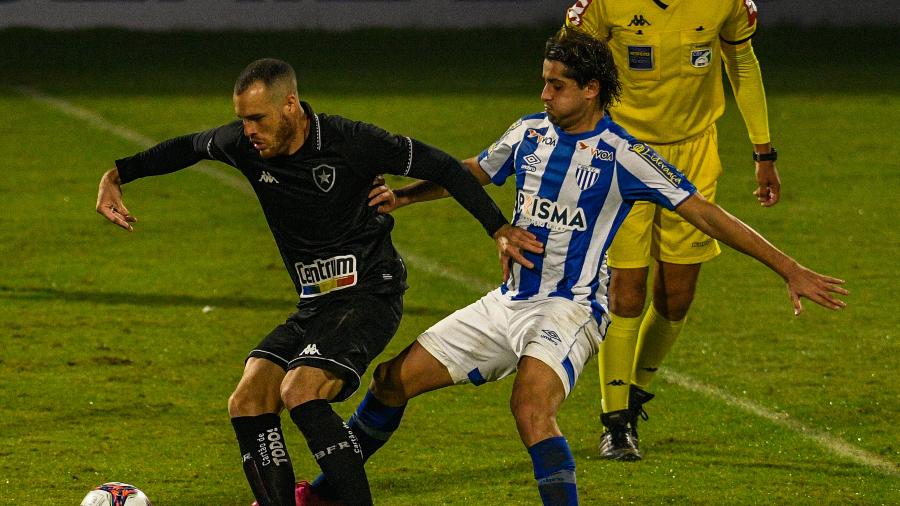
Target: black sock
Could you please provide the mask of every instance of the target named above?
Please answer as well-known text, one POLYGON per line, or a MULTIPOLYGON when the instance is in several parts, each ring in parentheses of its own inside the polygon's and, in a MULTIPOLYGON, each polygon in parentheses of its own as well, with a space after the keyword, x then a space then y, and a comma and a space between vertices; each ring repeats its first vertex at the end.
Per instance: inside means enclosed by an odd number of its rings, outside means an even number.
MULTIPOLYGON (((368 460, 378 449, 385 445, 400 423, 406 406, 395 407, 387 406, 377 399, 370 389, 355 412, 350 418, 347 423, 351 430, 356 436, 362 452, 364 461, 368 460)), ((339 497, 336 487, 322 474, 313 481, 312 486, 316 494, 320 497, 333 500, 339 497)))
POLYGON ((277 414, 270 413, 257 416, 237 417, 231 419, 238 440, 243 462, 243 469, 255 497, 260 506, 295 506, 294 498, 295 478, 290 458, 282 434, 280 418, 277 414))
POLYGON ((355 435, 325 400, 313 400, 297 406, 290 411, 291 417, 306 439, 307 443, 324 475, 337 489, 343 502, 349 506, 372 505, 371 493, 363 464, 362 453, 355 435))

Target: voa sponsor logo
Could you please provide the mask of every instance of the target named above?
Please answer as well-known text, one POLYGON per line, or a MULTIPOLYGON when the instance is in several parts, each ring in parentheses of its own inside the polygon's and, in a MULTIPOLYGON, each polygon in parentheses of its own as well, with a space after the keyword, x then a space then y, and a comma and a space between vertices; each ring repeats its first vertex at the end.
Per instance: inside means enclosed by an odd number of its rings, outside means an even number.
POLYGON ((592 157, 595 159, 603 161, 613 161, 614 157, 614 153, 610 151, 600 149, 592 146, 580 140, 578 144, 578 149, 583 150, 590 150, 592 157))
POLYGON ((555 231, 570 231, 574 230, 585 231, 587 226, 585 212, 580 208, 573 209, 568 206, 561 205, 554 201, 529 193, 518 191, 516 205, 516 211, 529 222, 538 226, 542 226, 555 231))
POLYGON ((557 143, 557 139, 543 134, 532 128, 528 129, 527 137, 531 139, 535 139, 536 144, 542 144, 550 146, 555 146, 557 143))

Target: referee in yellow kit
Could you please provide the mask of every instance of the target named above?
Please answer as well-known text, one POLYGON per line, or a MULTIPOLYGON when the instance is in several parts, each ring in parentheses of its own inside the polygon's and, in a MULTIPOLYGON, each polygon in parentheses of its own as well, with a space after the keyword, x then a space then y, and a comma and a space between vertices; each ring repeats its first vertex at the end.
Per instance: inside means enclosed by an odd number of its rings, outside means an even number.
MULTIPOLYGON (((775 163, 778 154, 770 142, 765 94, 759 65, 750 41, 756 29, 757 8, 752 0, 578 0, 567 12, 566 26, 607 42, 612 49, 623 86, 620 102, 610 110, 612 118, 636 137, 648 143, 689 178, 707 200, 713 201, 722 167, 717 150, 716 120, 723 114, 725 101, 721 73, 723 64, 750 136, 758 186, 754 193, 762 206, 769 207, 779 202, 780 182, 775 163)), ((654 396, 646 390, 681 331, 694 294, 701 264, 721 253, 717 243, 672 212, 649 203, 636 203, 609 249, 609 264, 613 271, 610 292, 611 325, 599 355, 604 433, 599 447, 603 458, 635 461, 641 459, 636 428, 638 417, 647 418, 642 406, 654 396), (644 314, 644 305, 651 259, 656 259, 652 303, 644 314)))

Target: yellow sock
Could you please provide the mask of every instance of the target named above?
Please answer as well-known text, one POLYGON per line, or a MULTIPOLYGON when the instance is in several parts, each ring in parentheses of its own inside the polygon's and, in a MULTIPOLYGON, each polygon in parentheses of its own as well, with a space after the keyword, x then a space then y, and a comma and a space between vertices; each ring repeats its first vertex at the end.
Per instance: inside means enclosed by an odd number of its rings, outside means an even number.
POLYGON ((629 318, 621 317, 613 314, 606 336, 599 349, 599 366, 602 398, 601 403, 603 413, 607 413, 627 409, 628 405, 629 388, 631 381, 632 365, 635 355, 635 347, 641 322, 641 317, 629 318))
POLYGON ((676 321, 670 321, 659 315, 652 303, 645 315, 638 335, 636 356, 635 356, 632 382, 642 389, 648 389, 653 377, 668 353, 678 338, 684 325, 686 318, 676 321))

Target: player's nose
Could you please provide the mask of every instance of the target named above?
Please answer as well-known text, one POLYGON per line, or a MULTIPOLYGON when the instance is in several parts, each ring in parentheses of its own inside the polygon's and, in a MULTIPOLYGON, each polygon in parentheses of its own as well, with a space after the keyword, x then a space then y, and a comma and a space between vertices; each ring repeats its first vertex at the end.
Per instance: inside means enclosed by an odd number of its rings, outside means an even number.
POLYGON ((541 100, 545 102, 550 101, 552 98, 550 86, 549 84, 545 84, 545 85, 542 90, 541 96, 541 100))

